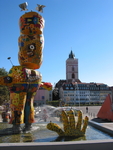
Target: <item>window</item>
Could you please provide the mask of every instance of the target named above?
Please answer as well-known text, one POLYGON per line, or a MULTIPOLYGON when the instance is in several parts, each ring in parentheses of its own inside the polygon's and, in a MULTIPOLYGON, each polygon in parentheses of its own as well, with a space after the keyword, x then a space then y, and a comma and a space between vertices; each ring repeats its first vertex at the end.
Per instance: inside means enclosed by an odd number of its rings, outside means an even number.
POLYGON ((72 89, 73 89, 73 87, 69 88, 72 89))
POLYGON ((67 86, 66 89, 69 89, 67 86))
POLYGON ((74 79, 75 78, 75 74, 73 72, 72 74, 72 78, 74 79))

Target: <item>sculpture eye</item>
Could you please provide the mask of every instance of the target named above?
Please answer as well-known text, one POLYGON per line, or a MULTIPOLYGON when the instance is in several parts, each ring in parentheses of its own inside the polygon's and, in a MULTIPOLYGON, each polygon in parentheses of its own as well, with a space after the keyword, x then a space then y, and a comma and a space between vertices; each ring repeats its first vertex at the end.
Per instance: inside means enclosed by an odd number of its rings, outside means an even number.
POLYGON ((28 50, 32 50, 32 51, 36 49, 36 47, 35 43, 30 44, 28 46, 28 50))
POLYGON ((6 77, 4 77, 4 83, 11 83, 12 82, 12 78, 8 76, 6 77))
POLYGON ((10 77, 7 77, 7 80, 10 80, 10 77))
POLYGON ((35 48, 35 46, 34 45, 30 45, 29 49, 30 48, 32 50, 36 49, 35 48))

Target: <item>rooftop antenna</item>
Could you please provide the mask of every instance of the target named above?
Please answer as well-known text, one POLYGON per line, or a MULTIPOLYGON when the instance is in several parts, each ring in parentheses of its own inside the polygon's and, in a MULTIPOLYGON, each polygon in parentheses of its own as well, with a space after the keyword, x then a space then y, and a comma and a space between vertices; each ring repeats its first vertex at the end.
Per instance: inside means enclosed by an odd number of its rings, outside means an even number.
POLYGON ((10 60, 10 61, 12 65, 13 66, 14 66, 11 60, 11 57, 6 58, 9 60, 10 60))
POLYGON ((21 11, 25 11, 29 9, 27 9, 28 3, 26 2, 19 5, 19 6, 21 9, 21 11))
POLYGON ((37 4, 36 10, 43 13, 43 8, 47 6, 43 5, 41 5, 37 4))

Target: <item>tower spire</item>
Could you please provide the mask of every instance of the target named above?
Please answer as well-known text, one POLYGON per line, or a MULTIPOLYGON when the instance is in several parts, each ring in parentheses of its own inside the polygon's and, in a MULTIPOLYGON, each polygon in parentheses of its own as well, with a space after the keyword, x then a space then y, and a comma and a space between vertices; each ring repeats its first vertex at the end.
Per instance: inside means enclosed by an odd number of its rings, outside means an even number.
POLYGON ((75 58, 75 56, 72 50, 71 51, 69 55, 69 58, 75 58))

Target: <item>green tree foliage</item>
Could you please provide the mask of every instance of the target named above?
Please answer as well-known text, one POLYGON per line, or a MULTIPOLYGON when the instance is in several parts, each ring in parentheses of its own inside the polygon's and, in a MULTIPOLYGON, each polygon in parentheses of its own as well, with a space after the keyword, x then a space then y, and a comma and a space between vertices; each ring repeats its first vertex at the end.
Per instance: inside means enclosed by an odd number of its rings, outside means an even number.
POLYGON ((52 91, 53 102, 55 100, 59 100, 60 99, 59 96, 59 92, 58 88, 54 88, 53 93, 52 91))
MULTIPOLYGON (((0 85, 0 105, 1 105, 5 102, 9 102, 10 98, 9 97, 10 93, 9 95, 9 91, 8 87, 0 85)), ((0 68, 0 77, 7 76, 8 74, 8 73, 4 68, 0 68)))

